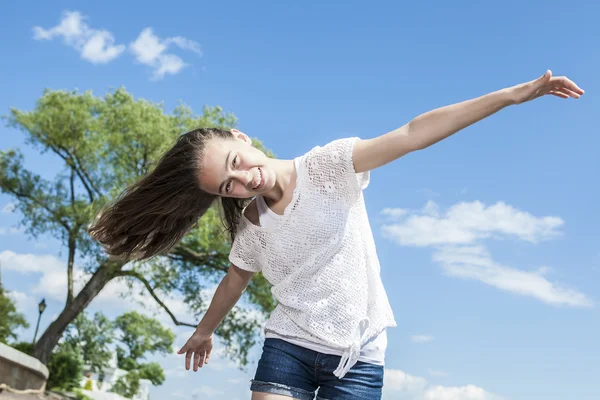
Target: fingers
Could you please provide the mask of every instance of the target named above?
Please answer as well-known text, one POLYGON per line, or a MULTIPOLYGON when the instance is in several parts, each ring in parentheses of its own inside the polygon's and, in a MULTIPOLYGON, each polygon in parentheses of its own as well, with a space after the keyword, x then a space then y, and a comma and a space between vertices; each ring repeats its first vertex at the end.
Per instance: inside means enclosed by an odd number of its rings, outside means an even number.
POLYGON ((190 369, 190 365, 191 361, 192 353, 193 352, 189 351, 186 354, 185 365, 185 369, 188 370, 190 369))
POLYGON ((580 96, 580 94, 569 89, 564 87, 554 87, 549 89, 548 93, 553 94, 559 93, 562 95, 558 97, 569 98, 573 98, 578 99, 580 96))
POLYGON ((559 91, 550 91, 549 94, 565 99, 569 98, 570 96, 566 94, 559 91))
POLYGON ((195 355, 194 356, 194 372, 198 371, 198 367, 202 368, 202 367, 204 364, 204 351, 197 351, 195 355))
POLYGON ((208 364, 208 362, 210 358, 211 353, 211 349, 209 349, 208 351, 207 349, 206 355, 205 364, 208 364))
POLYGON ((551 83, 554 89, 558 89, 563 90, 565 89, 571 92, 573 97, 577 98, 584 94, 584 90, 582 89, 571 80, 564 76, 560 76, 562 77, 557 77, 553 79, 551 83))

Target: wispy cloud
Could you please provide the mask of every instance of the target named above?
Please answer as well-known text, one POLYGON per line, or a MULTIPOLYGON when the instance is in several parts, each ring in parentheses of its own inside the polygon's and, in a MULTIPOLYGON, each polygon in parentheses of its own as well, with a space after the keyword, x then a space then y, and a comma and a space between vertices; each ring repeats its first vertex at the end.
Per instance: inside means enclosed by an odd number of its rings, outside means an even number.
POLYGON ((101 64, 110 62, 122 54, 125 49, 125 45, 119 44, 115 44, 115 39, 112 33, 106 30, 101 30, 90 28, 85 21, 86 17, 82 16, 78 11, 65 12, 59 24, 49 29, 45 29, 41 27, 37 26, 33 28, 35 40, 51 40, 58 37, 62 38, 65 44, 77 50, 83 59, 95 64, 101 64))
POLYGON ((161 39, 153 33, 152 28, 146 28, 140 34, 136 40, 130 44, 130 50, 135 56, 137 61, 152 68, 153 72, 153 79, 161 79, 168 74, 176 74, 187 65, 182 58, 177 55, 166 52, 172 44, 184 50, 188 50, 201 55, 200 47, 198 43, 182 37, 176 37, 161 39))
POLYGON ((514 238, 531 243, 538 243, 558 237, 562 233, 558 230, 565 223, 561 218, 554 216, 537 217, 501 202, 488 206, 478 201, 457 203, 443 213, 435 202, 429 200, 421 210, 417 211, 401 209, 386 209, 381 213, 388 218, 388 222, 382 227, 384 236, 403 246, 420 247, 428 247, 433 249, 433 260, 441 265, 446 274, 460 278, 477 280, 499 289, 526 296, 530 296, 549 304, 579 307, 590 307, 594 304, 586 295, 556 282, 551 282, 546 276, 550 268, 544 266, 532 271, 525 271, 501 264, 493 260, 483 242, 489 239, 499 239, 514 238))
POLYGON ((411 341, 415 343, 425 343, 430 342, 434 339, 433 336, 427 335, 414 335, 412 336, 411 337, 411 341))
MULTIPOLYGON (((56 38, 62 38, 63 42, 80 53, 81 58, 95 64, 106 64, 120 56, 128 46, 124 44, 116 44, 115 36, 110 31, 91 28, 86 21, 87 17, 76 11, 69 11, 64 13, 58 25, 47 29, 37 26, 33 28, 34 40, 52 40, 56 38)), ((129 49, 139 63, 152 67, 152 80, 159 80, 168 75, 178 74, 187 65, 180 56, 167 51, 174 47, 200 55, 202 54, 200 46, 197 42, 180 36, 169 37, 162 39, 155 35, 151 28, 144 28, 137 38, 129 44, 129 49)))

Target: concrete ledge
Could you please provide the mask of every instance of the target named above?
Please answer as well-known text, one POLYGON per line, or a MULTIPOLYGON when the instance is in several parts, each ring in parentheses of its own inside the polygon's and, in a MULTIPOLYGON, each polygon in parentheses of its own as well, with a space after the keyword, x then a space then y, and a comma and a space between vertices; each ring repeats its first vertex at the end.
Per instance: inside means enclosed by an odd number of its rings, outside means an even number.
POLYGON ((48 368, 38 360, 5 344, 0 343, 0 383, 4 383, 14 389, 21 390, 33 389, 36 390, 44 390, 49 373, 48 368))

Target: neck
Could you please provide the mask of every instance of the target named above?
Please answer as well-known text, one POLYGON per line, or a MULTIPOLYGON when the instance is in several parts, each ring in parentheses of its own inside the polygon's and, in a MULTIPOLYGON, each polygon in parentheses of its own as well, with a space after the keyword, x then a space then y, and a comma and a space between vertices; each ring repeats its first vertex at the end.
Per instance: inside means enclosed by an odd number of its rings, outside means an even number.
POLYGON ((270 200, 275 203, 280 201, 288 190, 293 189, 296 179, 294 161, 292 160, 287 160, 271 159, 271 167, 275 172, 276 177, 275 186, 269 191, 264 193, 263 197, 270 200))

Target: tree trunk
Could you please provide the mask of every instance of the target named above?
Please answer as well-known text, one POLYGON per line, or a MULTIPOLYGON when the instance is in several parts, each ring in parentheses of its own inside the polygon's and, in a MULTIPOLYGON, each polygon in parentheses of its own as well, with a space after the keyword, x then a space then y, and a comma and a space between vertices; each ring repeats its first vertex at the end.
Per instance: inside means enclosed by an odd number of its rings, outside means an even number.
POLYGON ((68 285, 67 290, 67 295, 65 307, 67 309, 71 304, 73 300, 73 271, 74 263, 76 248, 75 237, 73 233, 69 231, 68 246, 68 251, 69 251, 68 255, 67 276, 68 285))
POLYGON ((34 356, 44 364, 48 363, 51 354, 66 328, 89 304, 100 292, 109 281, 115 277, 115 268, 109 264, 105 264, 100 266, 87 283, 70 304, 67 304, 58 317, 49 325, 36 344, 34 356))

